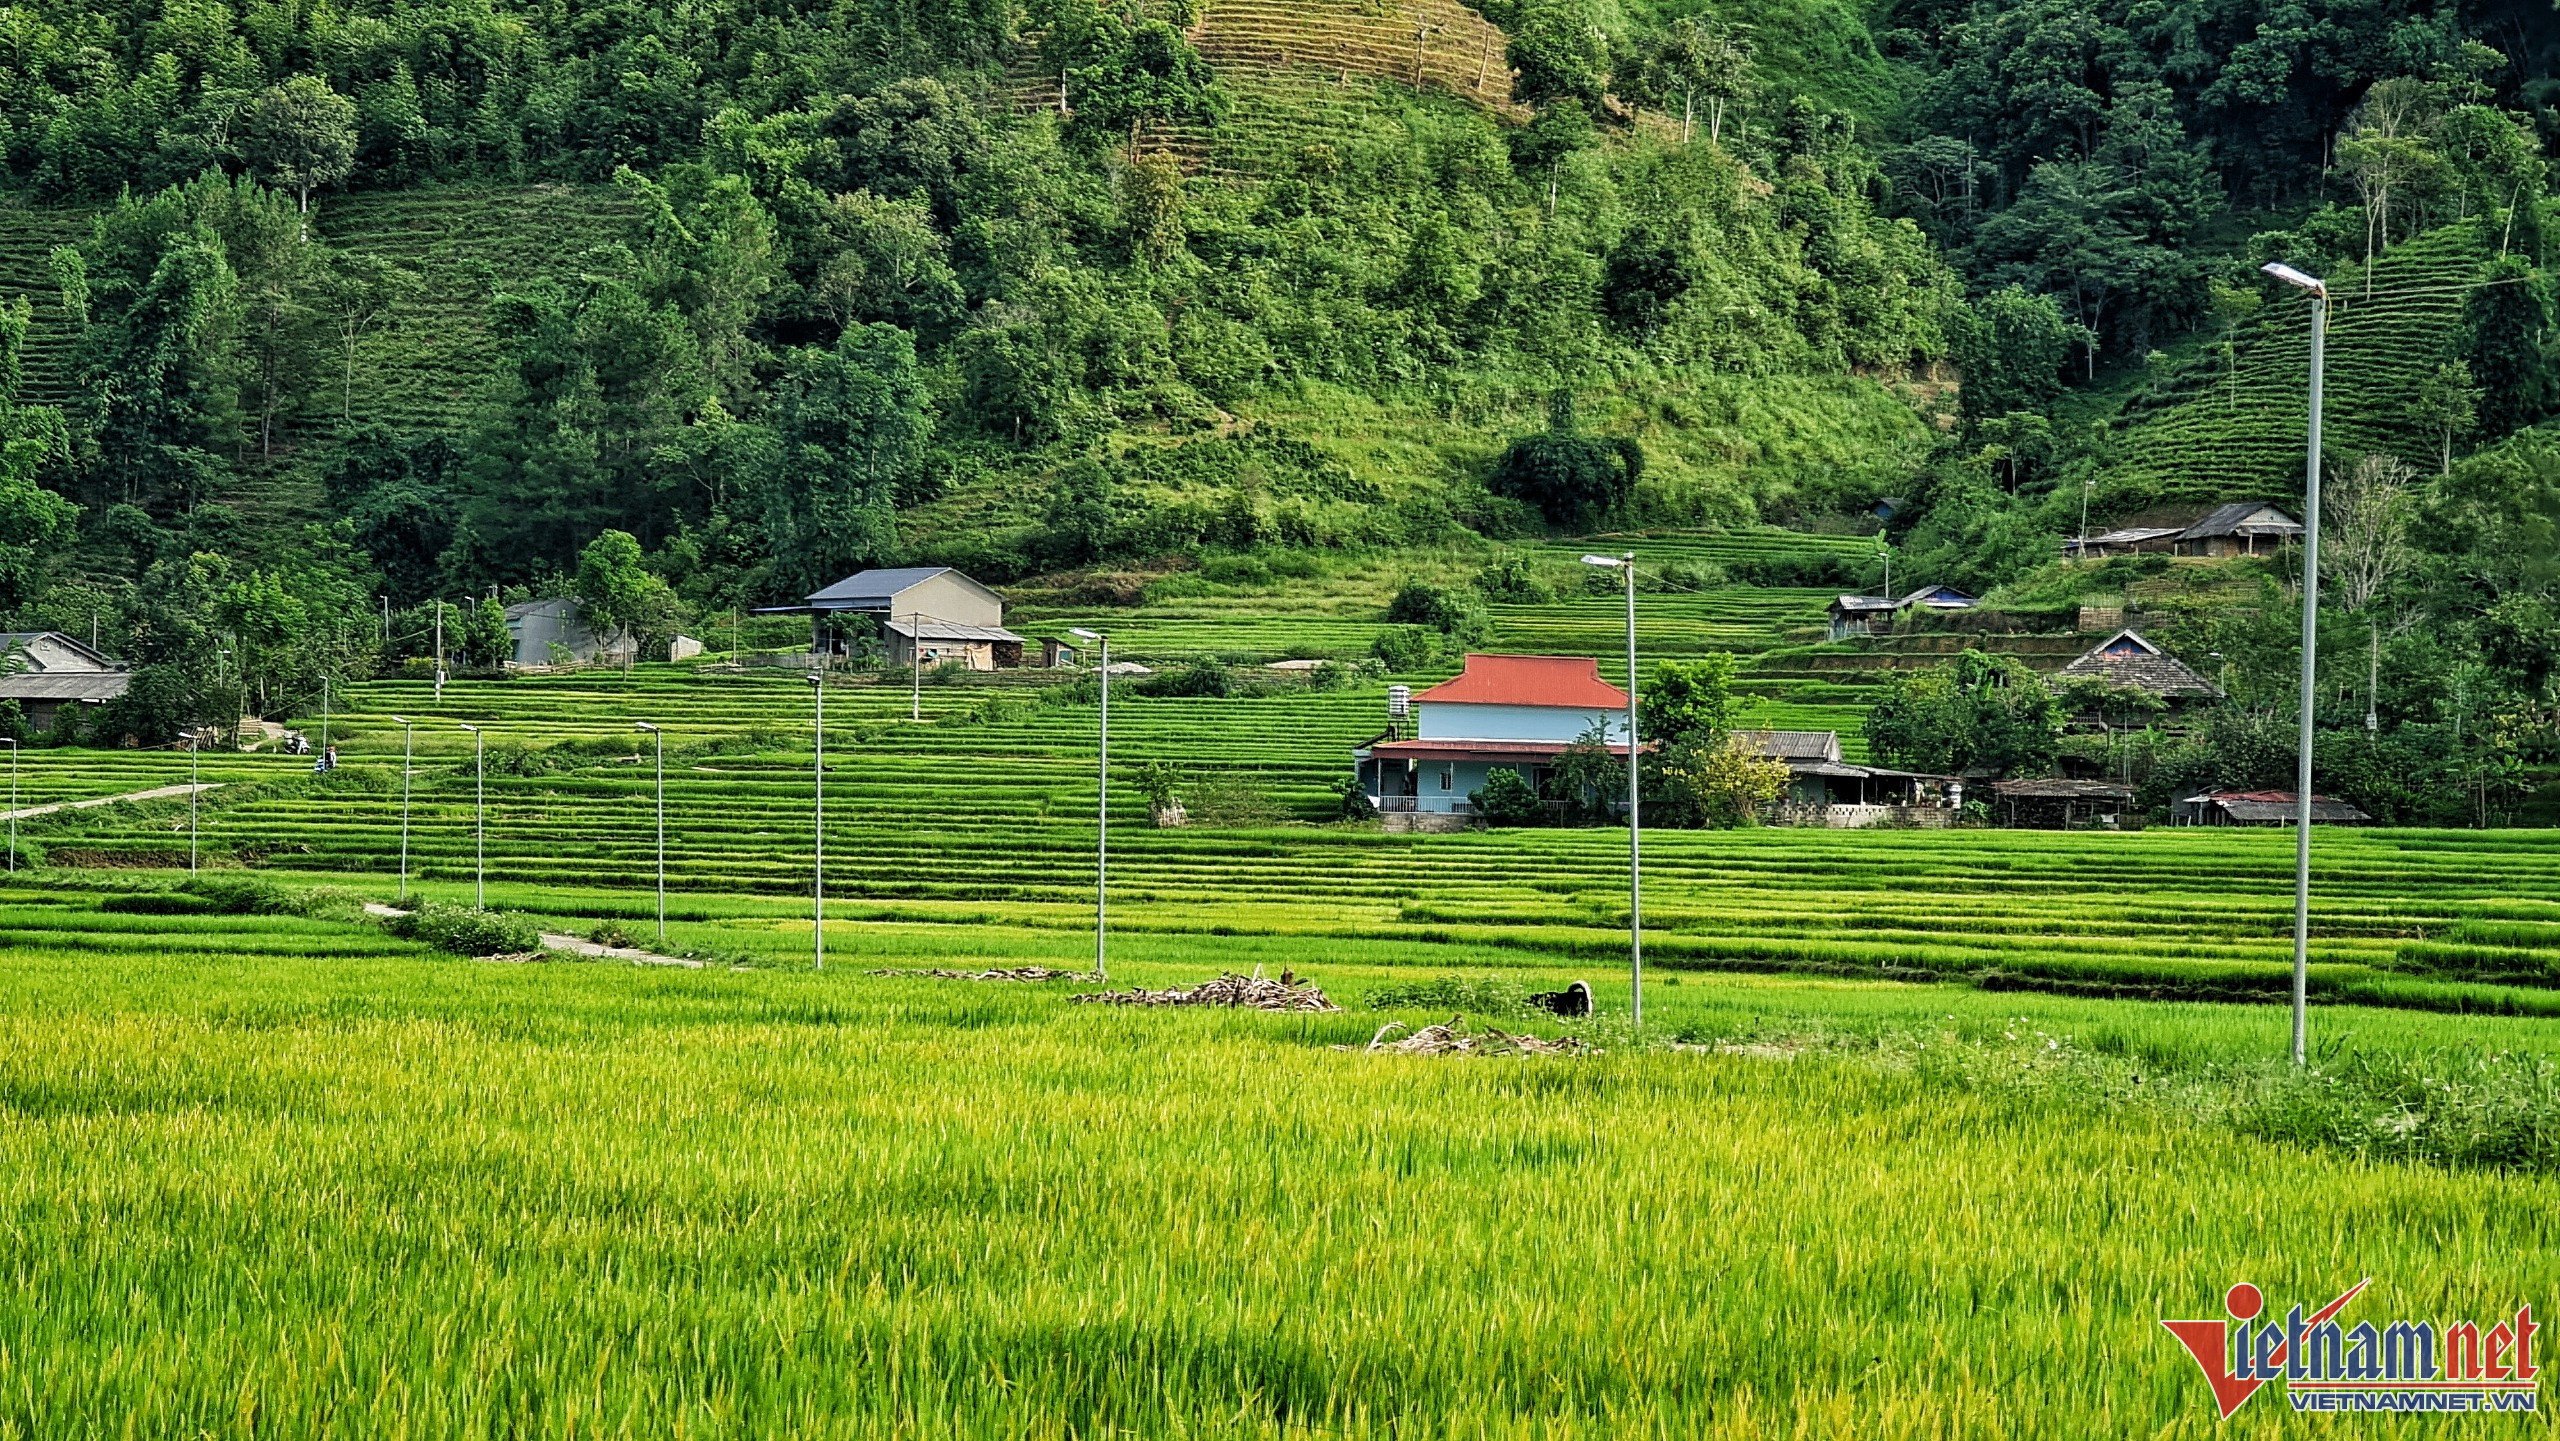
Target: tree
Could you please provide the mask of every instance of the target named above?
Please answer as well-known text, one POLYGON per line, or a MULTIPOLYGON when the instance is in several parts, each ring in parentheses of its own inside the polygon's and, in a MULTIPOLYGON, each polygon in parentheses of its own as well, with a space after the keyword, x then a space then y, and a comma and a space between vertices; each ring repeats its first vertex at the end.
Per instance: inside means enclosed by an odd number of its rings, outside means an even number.
POLYGON ((1740 702, 1733 691, 1740 671, 1733 655, 1716 651, 1693 661, 1665 661, 1657 667, 1639 705, 1644 738, 1667 746, 1695 739, 1720 747, 1730 730, 1740 702))
POLYGON ((1658 818, 1659 823, 1691 828, 1730 828, 1754 823, 1784 794, 1790 776, 1785 762, 1764 755, 1743 736, 1699 733, 1667 745, 1647 772, 1653 794, 1648 818, 1658 818))
POLYGON ((2417 399, 2418 417, 2440 436, 2440 474, 2450 474, 2453 447, 2456 437, 2469 434, 2476 423, 2482 390, 2473 384, 2468 366, 2458 359, 2439 365, 2422 384, 2417 399))
POLYGON ((605 530, 581 552, 572 585, 589 628, 600 637, 627 639, 644 645, 670 636, 677 619, 678 605, 671 589, 644 565, 639 541, 626 531, 605 530))
POLYGON ((496 597, 483 597, 478 603, 462 609, 456 641, 469 663, 483 669, 496 670, 514 656, 514 642, 508 627, 505 606, 496 597))
POLYGON ((2041 770, 2051 762, 2064 718, 2059 703, 2039 677, 2016 657, 1967 650, 1953 664, 1894 675, 1863 725, 1871 752, 1885 764, 1933 774, 1953 774, 1979 770, 2004 773, 2041 770))
POLYGON ((342 252, 330 255, 318 286, 319 304, 336 331, 342 357, 342 425, 352 425, 352 392, 356 353, 362 336, 420 290, 419 274, 376 256, 342 252))
POLYGON ((922 491, 935 421, 909 333, 882 323, 849 327, 831 350, 805 346, 788 353, 774 403, 775 460, 762 492, 763 523, 779 578, 808 589, 891 555, 898 545, 893 514, 900 501, 922 491))
POLYGON ((2363 612, 2408 565, 2409 488, 2417 472, 2406 463, 2386 454, 2365 454, 2349 467, 2333 467, 2324 499, 2324 572, 2341 604, 2350 612, 2363 612))
POLYGON ((1529 781, 1515 768, 1499 767, 1489 771, 1484 786, 1470 794, 1469 800, 1477 815, 1490 827, 1536 826, 1547 818, 1546 808, 1529 781))
POLYGON ((1465 644, 1479 643, 1490 634, 1490 620, 1466 591, 1438 586, 1416 579, 1407 579, 1392 598, 1384 617, 1390 625, 1424 626, 1465 644))
POLYGON ((2365 216, 2366 295, 2372 295, 2373 259, 2390 245, 2392 207, 2408 191, 2426 191, 2441 182, 2445 168, 2426 138, 2437 116, 2438 97, 2435 87, 2415 78, 2401 77, 2378 82, 2367 91, 2337 144, 2337 160, 2354 187, 2365 216))
POLYGON ((2061 371, 2080 332, 2062 314, 2054 298, 2011 285, 1986 295, 1956 313, 1948 327, 1949 350, 1963 378, 1958 407, 1969 424, 2013 412, 2041 410, 2061 393, 2061 371))
POLYGON ((2549 413, 2552 402, 2552 374, 2546 339, 2553 323, 2553 299, 2548 279, 2521 256, 2509 255, 2493 260, 2464 302, 2460 358, 2479 387, 2478 422, 2483 433, 2498 437, 2536 422, 2549 413))
POLYGON ((1692 15, 1672 21, 1650 36, 1639 49, 1632 84, 1638 96, 1667 109, 1676 101, 1683 117, 1682 143, 1692 138, 1697 103, 1703 99, 1707 105, 1711 142, 1719 142, 1726 106, 1747 96, 1751 81, 1752 45, 1748 37, 1710 16, 1692 15))
POLYGON ((320 77, 303 73, 261 92, 242 121, 239 139, 244 160, 279 186, 297 192, 300 212, 307 214, 310 191, 345 179, 353 172, 357 142, 356 103, 335 93, 320 77))
POLYGON ((68 462, 69 437, 59 412, 47 407, 21 407, 15 403, 22 375, 21 356, 33 309, 25 296, 0 302, 0 613, 14 612, 34 598, 51 563, 69 547, 80 508, 43 486, 41 475, 68 462))

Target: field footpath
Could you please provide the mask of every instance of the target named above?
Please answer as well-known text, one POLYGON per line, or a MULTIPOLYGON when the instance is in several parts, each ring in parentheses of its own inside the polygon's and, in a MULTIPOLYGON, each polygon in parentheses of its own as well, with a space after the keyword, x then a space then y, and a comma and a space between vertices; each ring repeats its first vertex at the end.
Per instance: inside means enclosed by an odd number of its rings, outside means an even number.
MULTIPOLYGON (((638 948, 610 946, 563 933, 539 932, 539 938, 546 949, 567 952, 586 958, 624 960, 634 964, 702 969, 705 963, 699 960, 661 955, 638 948)), ((384 919, 404 916, 410 913, 381 903, 367 902, 364 907, 366 914, 384 919)))
POLYGON ((29 819, 59 812, 100 807, 122 802, 181 797, 220 788, 221 782, 184 783, 112 795, 45 804, 8 811, 0 811, 0 821, 29 819))

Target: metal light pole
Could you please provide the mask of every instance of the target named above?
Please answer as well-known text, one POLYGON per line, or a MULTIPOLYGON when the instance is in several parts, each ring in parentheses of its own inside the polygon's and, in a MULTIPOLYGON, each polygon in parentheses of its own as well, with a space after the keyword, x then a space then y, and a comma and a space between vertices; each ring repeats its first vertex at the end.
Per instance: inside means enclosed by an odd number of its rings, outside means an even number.
POLYGON ((324 672, 323 679, 324 702, 323 717, 322 758, 325 764, 330 738, 331 700, 331 679, 324 672))
POLYGON ((1071 635, 1097 642, 1099 651, 1098 670, 1100 682, 1099 743, 1097 774, 1096 977, 1107 979, 1107 821, 1108 761, 1108 700, 1110 667, 1107 635, 1091 629, 1071 628, 1071 635))
POLYGON ((1587 564, 1624 571, 1627 612, 1627 672, 1628 808, 1630 839, 1630 911, 1631 1011, 1634 1024, 1642 1026, 1641 882, 1639 787, 1640 770, 1636 636, 1635 555, 1631 552, 1615 557, 1588 555, 1581 558, 1587 564))
POLYGON ((401 840, 399 878, 399 900, 405 903, 409 854, 410 820, 414 743, 414 723, 405 717, 394 715, 389 717, 404 727, 404 758, 401 809, 401 840))
POLYGON ((18 779, 19 757, 19 743, 15 738, 0 737, 0 742, 9 745, 11 758, 10 777, 10 806, 7 872, 14 876, 17 842, 17 812, 19 808, 19 786, 18 779))
POLYGON ((921 722, 921 613, 910 613, 910 644, 912 664, 911 721, 921 722))
POLYGON ((189 872, 192 877, 198 873, 198 800, 200 788, 198 784, 198 756, 201 740, 200 735, 189 735, 190 767, 189 797, 190 803, 190 857, 189 872))
POLYGON ((475 906, 485 910, 485 767, 483 761, 485 737, 480 728, 462 723, 461 728, 475 736, 475 906))
POLYGON ((643 722, 635 722, 636 729, 652 735, 656 743, 656 797, 658 942, 663 946, 666 940, 666 892, 665 805, 663 759, 663 734, 658 726, 643 722))
POLYGON ((2312 807, 2312 763, 2316 669, 2319 539, 2321 519, 2321 464, 2322 386, 2328 298, 2324 281, 2284 265, 2271 263, 2261 269, 2273 278, 2308 291, 2311 302, 2308 431, 2297 773, 2297 863, 2294 944, 2292 1060, 2297 1067, 2306 1063, 2308 916, 2312 807))
POLYGON ((823 891, 823 671, 813 670, 810 676, 814 699, 813 805, 813 969, 822 973, 824 952, 823 935, 824 910, 823 891))

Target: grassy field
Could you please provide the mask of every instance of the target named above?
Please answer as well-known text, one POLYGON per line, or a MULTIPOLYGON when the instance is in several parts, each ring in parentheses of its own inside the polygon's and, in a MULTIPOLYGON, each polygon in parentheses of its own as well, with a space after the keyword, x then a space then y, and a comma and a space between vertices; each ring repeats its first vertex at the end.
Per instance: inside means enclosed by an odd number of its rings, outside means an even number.
MULTIPOLYGON (((1135 1012, 1068 1005, 1059 989, 873 978, 870 967, 1073 953, 1073 938, 985 928, 851 927, 829 973, 441 961, 367 928, 313 920, 106 917, 76 890, 0 891, 0 1238, 11 1385, 0 1389, 0 1434, 383 1435, 2262 1435, 2300 1424, 2266 1400, 2224 1429, 2157 1318, 2205 1314, 2238 1275, 2285 1299, 2376 1277, 2369 1314, 2488 1315, 2552 1288, 2551 1178, 2375 1163, 2251 1138, 2169 1099, 2181 1070, 2280 1045, 2282 1015, 2266 1008, 2150 1007, 1885 984, 1727 977, 1657 987, 1654 1025, 1697 1049, 1638 1048, 1602 1029, 1607 1053, 1578 1060, 1465 1060, 1350 1054, 1387 1015, 1135 1012), (1806 1030, 1894 1038, 1879 1048, 1795 1047, 1806 1030)), ((1196 936, 1131 938, 1121 971, 1148 984, 1294 956, 1343 1001, 1457 954, 1398 943, 1232 944, 1196 936)), ((2322 1020, 2391 1045, 2547 1046, 2541 1026, 2347 1012, 2322 1020)))

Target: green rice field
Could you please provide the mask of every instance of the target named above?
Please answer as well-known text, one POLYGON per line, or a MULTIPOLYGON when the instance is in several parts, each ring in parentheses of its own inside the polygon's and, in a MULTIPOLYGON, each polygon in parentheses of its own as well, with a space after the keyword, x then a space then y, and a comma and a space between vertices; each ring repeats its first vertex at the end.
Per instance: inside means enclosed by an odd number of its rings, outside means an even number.
MULTIPOLYGON (((1306 976, 1346 1009, 1310 1015, 1075 1005, 1091 980, 1002 984, 877 973, 1092 965, 1095 704, 1073 685, 1012 674, 910 688, 849 677, 827 691, 825 969, 812 970, 810 687, 795 673, 647 666, 488 683, 351 685, 330 724, 345 764, 228 755, 195 820, 205 868, 327 898, 307 917, 128 902, 184 882, 189 810, 164 799, 28 818, 0 925, 0 1436, 2166 1436, 2550 1431, 2548 1420, 2308 1419, 2263 1396, 2224 1424, 2160 1318, 2211 1316, 2235 1279, 2313 1306, 2370 1275, 2356 1316, 2491 1317, 2553 1294, 2560 1157, 2560 832, 2323 831, 2316 839, 2311 1077, 2287 1074, 2291 837, 2283 832, 1647 832, 1645 1028, 1628 1024, 1624 830, 1394 834, 1334 819, 1331 785, 1384 717, 1381 684, 1208 699, 1112 695, 1111 983, 1171 987, 1229 972, 1306 976), (406 741, 411 895, 466 905, 475 891, 475 760, 464 722, 483 726, 488 903, 573 936, 608 926, 692 966, 463 960, 387 933, 353 906, 397 893, 406 741), (1451 1020, 1581 1040, 1580 1056, 1366 1054, 1380 1027, 1451 1020), (1168 763, 1207 824, 1156 830, 1123 766, 1168 763), (636 720, 665 725, 669 928, 656 940, 655 770, 636 720), (1502 999, 1582 979, 1600 1016, 1528 1019, 1502 999)), ((99 796, 184 780, 185 754, 28 750, 29 794, 99 796)))

